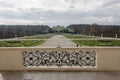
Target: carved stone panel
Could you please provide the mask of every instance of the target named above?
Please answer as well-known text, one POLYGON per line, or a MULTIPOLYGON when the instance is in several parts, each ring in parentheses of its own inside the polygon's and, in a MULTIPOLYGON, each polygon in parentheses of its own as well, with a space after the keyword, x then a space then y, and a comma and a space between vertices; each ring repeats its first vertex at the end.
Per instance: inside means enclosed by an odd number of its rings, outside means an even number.
POLYGON ((96 53, 95 51, 25 51, 21 52, 23 53, 23 61, 24 61, 23 63, 25 67, 30 67, 31 65, 31 67, 35 66, 33 67, 46 66, 54 66, 58 67, 67 66, 73 66, 84 67, 82 68, 86 67, 90 67, 93 68, 97 66, 96 53))

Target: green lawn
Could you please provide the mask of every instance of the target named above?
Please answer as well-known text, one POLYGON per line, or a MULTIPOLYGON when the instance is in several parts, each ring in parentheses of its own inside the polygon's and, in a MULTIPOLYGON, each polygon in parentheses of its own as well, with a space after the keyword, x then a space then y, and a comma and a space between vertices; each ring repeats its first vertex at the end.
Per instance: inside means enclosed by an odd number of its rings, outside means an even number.
POLYGON ((74 35, 64 35, 66 38, 73 39, 86 38, 94 38, 96 37, 86 36, 74 35))
POLYGON ((120 40, 72 40, 73 42, 82 46, 120 46, 120 40))
POLYGON ((14 41, 0 41, 0 47, 30 47, 40 45, 46 41, 44 40, 24 40, 18 41, 12 40, 14 41))
POLYGON ((52 37, 54 35, 38 35, 40 36, 35 36, 24 38, 21 39, 48 39, 52 37))

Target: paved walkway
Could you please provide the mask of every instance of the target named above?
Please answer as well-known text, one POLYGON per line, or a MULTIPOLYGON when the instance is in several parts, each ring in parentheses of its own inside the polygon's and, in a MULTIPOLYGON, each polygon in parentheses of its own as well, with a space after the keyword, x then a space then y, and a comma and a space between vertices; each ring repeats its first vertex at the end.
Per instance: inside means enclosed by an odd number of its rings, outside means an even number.
POLYGON ((66 47, 71 48, 76 47, 76 44, 71 41, 71 40, 67 38, 62 35, 56 35, 54 36, 46 41, 46 42, 41 45, 37 46, 34 47, 50 47, 55 48, 59 46, 59 47, 66 48, 64 47, 68 48, 66 47))

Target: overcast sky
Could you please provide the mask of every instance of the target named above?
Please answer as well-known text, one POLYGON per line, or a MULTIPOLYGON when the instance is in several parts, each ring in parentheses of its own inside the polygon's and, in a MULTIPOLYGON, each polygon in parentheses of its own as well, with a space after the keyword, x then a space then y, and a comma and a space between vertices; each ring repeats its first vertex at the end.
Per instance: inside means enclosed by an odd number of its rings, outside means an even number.
POLYGON ((85 24, 83 23, 90 24, 94 23, 103 24, 119 24, 120 26, 120 0, 0 0, 0 24, 46 24, 52 26, 57 25, 61 25, 78 24, 85 24))

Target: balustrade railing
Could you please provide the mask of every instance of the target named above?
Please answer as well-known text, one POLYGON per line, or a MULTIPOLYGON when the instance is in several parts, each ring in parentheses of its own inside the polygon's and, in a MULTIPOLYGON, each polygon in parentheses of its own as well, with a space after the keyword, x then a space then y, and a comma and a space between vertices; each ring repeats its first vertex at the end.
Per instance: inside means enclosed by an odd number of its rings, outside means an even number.
POLYGON ((120 70, 120 47, 95 47, 89 48, 91 47, 81 48, 24 48, 26 47, 20 48, 13 48, 9 47, 11 48, 0 48, 0 70, 85 70, 102 71, 119 70, 120 70))

